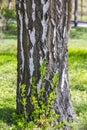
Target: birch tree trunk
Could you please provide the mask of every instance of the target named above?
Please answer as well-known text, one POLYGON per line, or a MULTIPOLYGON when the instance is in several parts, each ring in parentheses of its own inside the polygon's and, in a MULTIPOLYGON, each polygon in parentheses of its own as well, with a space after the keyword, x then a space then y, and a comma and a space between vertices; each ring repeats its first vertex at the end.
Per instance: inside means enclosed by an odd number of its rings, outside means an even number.
POLYGON ((8 9, 11 9, 12 5, 12 0, 8 0, 8 9))
POLYGON ((32 88, 31 83, 32 85, 32 76, 37 77, 37 82, 38 86, 37 91, 41 88, 42 84, 40 77, 39 67, 41 66, 43 61, 46 60, 47 62, 47 74, 46 91, 46 95, 48 94, 52 86, 49 84, 52 82, 52 78, 54 73, 57 72, 59 73, 59 82, 57 90, 57 96, 56 101, 53 108, 57 111, 56 112, 60 114, 63 121, 69 121, 69 119, 73 119, 73 111, 71 102, 69 86, 68 75, 68 52, 67 48, 68 38, 68 31, 70 30, 67 30, 68 26, 68 13, 67 4, 66 0, 17 0, 16 2, 17 12, 18 32, 18 71, 17 92, 17 109, 19 112, 23 112, 24 110, 21 100, 22 100, 20 86, 23 84, 27 85, 26 86, 26 96, 27 102, 26 109, 30 116, 33 109, 31 98, 32 88))

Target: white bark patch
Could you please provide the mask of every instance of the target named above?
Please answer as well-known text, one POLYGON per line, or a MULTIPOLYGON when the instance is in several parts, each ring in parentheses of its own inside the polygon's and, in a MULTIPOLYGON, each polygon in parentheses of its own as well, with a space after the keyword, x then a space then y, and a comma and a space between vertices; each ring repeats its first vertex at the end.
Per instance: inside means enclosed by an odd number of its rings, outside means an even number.
POLYGON ((19 104, 21 101, 21 99, 17 98, 19 104))
MULTIPOLYGON (((30 51, 30 56, 31 54, 30 61, 30 66, 29 64, 30 72, 30 76, 32 77, 33 76, 34 68, 33 57, 34 47, 32 47, 32 49, 30 51)), ((31 80, 31 82, 32 82, 32 81, 31 80)))
MULTIPOLYGON (((33 55, 34 51, 34 45, 30 50, 30 57, 29 61, 30 63, 29 62, 30 75, 30 85, 32 85, 32 78, 34 70, 33 55)), ((29 96, 30 92, 30 88, 29 86, 27 96, 29 96)))
POLYGON ((20 81, 19 86, 21 86, 21 82, 20 81))
POLYGON ((41 88, 42 82, 42 80, 40 79, 37 85, 37 92, 39 92, 41 88))
POLYGON ((30 88, 29 86, 27 96, 29 96, 30 92, 30 88))
POLYGON ((43 49, 45 57, 46 60, 47 51, 48 53, 48 48, 45 46, 43 49))
POLYGON ((47 33, 47 29, 48 25, 47 24, 47 20, 46 22, 44 16, 42 21, 41 21, 43 29, 42 37, 42 41, 44 44, 44 41, 48 38, 46 37, 47 33))
POLYGON ((43 59, 41 55, 42 55, 42 52, 41 51, 39 52, 40 58, 39 62, 40 66, 41 66, 43 62, 43 59))
POLYGON ((64 87, 65 75, 65 67, 63 70, 62 76, 61 87, 61 91, 63 92, 64 87))
POLYGON ((45 4, 45 0, 41 0, 41 4, 45 4))
POLYGON ((41 22, 43 28, 42 39, 43 44, 44 42, 47 38, 46 36, 47 34, 48 21, 49 20, 45 20, 45 16, 49 8, 49 2, 48 0, 45 4, 44 0, 41 0, 41 2, 43 6, 43 18, 41 22))
POLYGON ((49 8, 49 1, 47 1, 46 4, 43 5, 43 14, 44 16, 47 12, 49 8))
POLYGON ((53 39, 54 51, 54 56, 56 60, 56 54, 57 50, 55 49, 57 49, 56 44, 56 31, 57 33, 56 24, 55 22, 52 18, 51 21, 54 27, 53 35, 53 39))
MULTIPOLYGON (((62 75, 61 88, 62 93, 64 90, 64 86, 65 82, 68 84, 67 79, 66 66, 66 62, 65 64, 62 75)), ((68 86, 68 85, 67 85, 67 86, 68 86)))
POLYGON ((32 19, 34 23, 35 20, 35 12, 36 6, 34 0, 32 0, 32 8, 33 10, 32 15, 32 19))
POLYGON ((35 29, 34 26, 32 31, 29 30, 30 39, 33 46, 34 46, 36 42, 35 33, 35 29))
POLYGON ((66 34, 66 26, 64 27, 63 38, 65 38, 66 34))
POLYGON ((56 45, 56 25, 54 28, 54 34, 53 38, 54 50, 54 57, 56 60, 56 48, 57 50, 56 45))
MULTIPOLYGON (((60 5, 60 10, 57 4, 56 7, 56 11, 58 12, 59 16, 58 15, 59 19, 62 13, 62 9, 61 6, 63 5, 60 5)), ((60 3, 61 3, 61 2, 60 1, 60 3)))
POLYGON ((35 29, 34 26, 32 31, 29 30, 29 34, 31 43, 32 43, 32 47, 30 51, 30 57, 29 62, 30 62, 29 66, 30 72, 30 84, 32 84, 32 78, 34 70, 34 66, 33 57, 34 50, 34 46, 36 42, 35 33, 35 29))
POLYGON ((21 69, 23 73, 24 70, 24 56, 23 43, 22 45, 23 39, 23 16, 21 14, 20 9, 18 12, 20 23, 20 40, 21 48, 21 52, 22 64, 20 69, 21 69))
POLYGON ((26 27, 28 30, 29 19, 27 13, 27 8, 26 1, 24 1, 24 5, 25 13, 25 21, 26 27))

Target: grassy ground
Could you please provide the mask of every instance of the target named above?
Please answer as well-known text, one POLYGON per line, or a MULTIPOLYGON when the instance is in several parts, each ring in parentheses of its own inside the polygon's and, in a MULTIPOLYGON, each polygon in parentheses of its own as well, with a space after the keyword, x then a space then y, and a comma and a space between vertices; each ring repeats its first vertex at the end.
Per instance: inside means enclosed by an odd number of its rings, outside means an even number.
POLYGON ((12 127, 13 129, 13 124, 11 128, 10 124, 12 121, 12 113, 15 112, 16 96, 16 74, 17 74, 16 70, 17 66, 16 53, 16 35, 15 37, 14 35, 15 39, 13 39, 13 34, 12 36, 11 34, 9 38, 8 39, 6 35, 2 35, 5 37, 3 37, 4 39, 1 38, 0 41, 0 130, 11 130, 12 127), (12 38, 11 40, 11 35, 12 37, 12 38))
POLYGON ((75 122, 76 124, 74 129, 76 130, 80 129, 78 130, 87 130, 87 41, 86 43, 87 39, 87 28, 76 28, 78 29, 73 28, 72 27, 71 32, 69 43, 69 73, 70 83, 72 98, 74 107, 76 111, 76 113, 78 117, 78 121, 77 123, 75 122))
MULTIPOLYGON (((77 115, 77 119, 74 124, 71 124, 74 126, 73 130, 87 130, 87 88, 87 42, 86 44, 87 38, 87 30, 85 27, 84 29, 78 28, 77 29, 73 28, 72 27, 71 31, 69 43, 69 73, 71 92, 73 104, 75 110, 77 115)), ((16 71, 17 67, 16 52, 16 36, 15 34, 11 35, 11 32, 9 36, 9 32, 6 32, 3 39, 0 40, 0 130, 16 130, 15 125, 13 122, 12 118, 12 114, 15 112, 16 102, 16 77, 17 73, 16 71)))

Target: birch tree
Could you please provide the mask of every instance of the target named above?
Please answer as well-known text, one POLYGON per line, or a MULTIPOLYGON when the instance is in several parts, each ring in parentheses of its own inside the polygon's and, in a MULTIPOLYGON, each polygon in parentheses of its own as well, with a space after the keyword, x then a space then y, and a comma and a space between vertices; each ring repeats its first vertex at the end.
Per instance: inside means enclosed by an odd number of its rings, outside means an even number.
POLYGON ((44 85, 46 92, 45 97, 47 101, 47 95, 48 95, 52 88, 51 84, 54 73, 58 72, 59 77, 58 80, 58 84, 56 94, 56 100, 53 106, 53 108, 56 112, 60 114, 62 121, 69 121, 69 119, 73 119, 73 111, 71 102, 69 85, 68 74, 68 51, 67 47, 69 32, 69 14, 72 13, 68 11, 68 4, 67 0, 16 0, 17 17, 18 29, 18 52, 17 56, 18 62, 18 67, 17 88, 17 109, 18 111, 23 113, 24 111, 24 107, 22 103, 21 91, 20 87, 24 84, 26 85, 26 93, 25 91, 26 99, 26 111, 28 112, 29 116, 30 117, 33 110, 32 99, 31 101, 32 91, 32 81, 33 77, 37 77, 37 82, 36 80, 37 86, 36 90, 37 92, 41 89, 42 85, 42 81, 40 78, 40 73, 39 69, 45 59, 46 63, 47 61, 47 69, 46 80, 44 85))
POLYGON ((11 9, 12 5, 12 0, 8 0, 8 9, 11 9))

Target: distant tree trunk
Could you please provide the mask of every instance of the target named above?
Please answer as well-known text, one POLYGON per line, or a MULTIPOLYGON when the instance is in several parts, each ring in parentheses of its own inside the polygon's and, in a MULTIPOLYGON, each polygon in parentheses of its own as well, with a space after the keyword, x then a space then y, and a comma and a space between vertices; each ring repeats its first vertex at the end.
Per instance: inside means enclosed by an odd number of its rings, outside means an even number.
POLYGON ((3 0, 0 0, 0 4, 2 4, 3 0))
POLYGON ((77 27, 78 23, 78 0, 75 0, 75 4, 74 11, 74 26, 77 27))
POLYGON ((22 0, 18 1, 16 2, 17 8, 17 12, 18 32, 18 71, 17 92, 17 109, 19 112, 23 112, 24 110, 23 106, 21 102, 22 97, 21 96, 20 86, 23 84, 27 85, 26 86, 26 96, 27 102, 26 109, 30 116, 33 109, 31 98, 32 90, 31 83, 32 85, 32 76, 37 77, 37 82, 38 86, 37 91, 41 88, 42 84, 41 84, 39 68, 44 60, 48 61, 47 62, 47 70, 48 70, 47 74, 47 78, 46 89, 47 93, 45 94, 48 94, 51 88, 50 82, 52 82, 52 78, 54 73, 57 72, 59 73, 59 83, 57 91, 57 96, 56 101, 54 105, 54 110, 55 108, 56 112, 60 114, 63 121, 67 121, 71 118, 72 120, 73 116, 73 111, 70 98, 69 84, 68 77, 68 52, 67 48, 68 36, 68 29, 67 31, 68 23, 68 15, 67 17, 68 12, 66 0, 22 0))
MULTIPOLYGON (((0 10, 3 2, 3 1, 4 0, 0 0, 0 10)), ((1 14, 0 13, 0 15, 1 15, 1 14)))
POLYGON ((11 9, 12 5, 12 0, 8 0, 8 9, 11 9))

